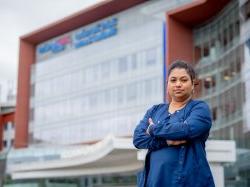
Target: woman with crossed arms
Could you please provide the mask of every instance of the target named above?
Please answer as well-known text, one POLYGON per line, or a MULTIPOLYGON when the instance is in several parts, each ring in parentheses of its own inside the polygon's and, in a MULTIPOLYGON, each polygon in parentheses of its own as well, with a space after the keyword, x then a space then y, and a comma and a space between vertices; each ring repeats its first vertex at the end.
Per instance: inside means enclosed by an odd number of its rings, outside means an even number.
POLYGON ((202 101, 192 99, 194 88, 195 71, 189 64, 183 61, 175 61, 170 67, 168 73, 167 90, 171 98, 171 103, 155 105, 148 110, 143 118, 135 129, 133 140, 134 146, 139 149, 148 149, 148 152, 146 156, 144 170, 138 174, 138 187, 213 187, 215 186, 210 168, 206 156, 205 147, 205 143, 208 137, 212 122, 208 105, 202 101))

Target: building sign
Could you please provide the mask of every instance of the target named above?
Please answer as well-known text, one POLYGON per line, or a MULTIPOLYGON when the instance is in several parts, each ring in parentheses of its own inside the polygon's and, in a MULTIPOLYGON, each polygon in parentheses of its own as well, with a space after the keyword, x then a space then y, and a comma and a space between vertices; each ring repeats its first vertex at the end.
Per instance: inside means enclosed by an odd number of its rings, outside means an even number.
POLYGON ((117 34, 117 18, 113 18, 113 19, 105 21, 105 22, 98 23, 98 24, 86 29, 84 28, 74 34, 74 47, 77 48, 88 45, 95 42, 108 38, 117 34))
POLYGON ((77 49, 78 48, 89 45, 98 41, 100 41, 115 35, 117 34, 117 18, 111 18, 113 19, 106 20, 98 23, 94 25, 88 27, 84 27, 55 39, 54 39, 42 44, 37 47, 37 56, 38 60, 43 60, 51 56, 67 50, 77 49))
POLYGON ((71 36, 70 35, 66 35, 62 37, 53 41, 46 43, 39 47, 38 48, 38 53, 41 54, 45 54, 50 52, 53 53, 58 53, 62 51, 66 48, 66 46, 71 44, 72 42, 71 36))

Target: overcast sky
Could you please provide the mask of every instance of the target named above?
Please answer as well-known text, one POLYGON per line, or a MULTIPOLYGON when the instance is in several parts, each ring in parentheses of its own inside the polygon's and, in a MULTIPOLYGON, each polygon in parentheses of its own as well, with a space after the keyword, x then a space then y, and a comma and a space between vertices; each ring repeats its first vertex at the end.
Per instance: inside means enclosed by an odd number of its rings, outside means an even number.
POLYGON ((5 79, 16 80, 17 76, 18 59, 19 41, 19 37, 62 18, 85 8, 103 0, 42 0, 0 0, 0 80, 5 79))

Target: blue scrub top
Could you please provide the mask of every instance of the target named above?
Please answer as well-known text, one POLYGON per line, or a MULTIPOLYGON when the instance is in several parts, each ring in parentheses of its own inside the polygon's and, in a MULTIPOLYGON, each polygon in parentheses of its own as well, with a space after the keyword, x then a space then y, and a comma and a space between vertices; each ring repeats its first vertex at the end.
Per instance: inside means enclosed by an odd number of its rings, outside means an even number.
POLYGON ((209 107, 205 102, 197 100, 190 100, 185 107, 172 114, 168 113, 168 104, 163 104, 155 105, 147 111, 144 117, 137 126, 134 131, 133 142, 136 148, 141 149, 148 149, 148 152, 146 156, 144 170, 138 174, 138 186, 141 187, 215 187, 213 177, 206 158, 205 143, 208 137, 211 126, 211 119, 209 107), (186 140, 188 143, 176 146, 168 146, 165 140, 186 140), (150 125, 149 129, 150 135, 145 134, 149 124, 148 121, 149 117, 153 119, 154 125, 150 125))

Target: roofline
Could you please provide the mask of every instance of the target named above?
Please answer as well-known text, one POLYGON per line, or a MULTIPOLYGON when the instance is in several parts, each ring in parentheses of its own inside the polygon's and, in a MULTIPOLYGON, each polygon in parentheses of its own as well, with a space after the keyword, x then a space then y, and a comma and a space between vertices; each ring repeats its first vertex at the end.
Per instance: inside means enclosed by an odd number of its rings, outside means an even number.
POLYGON ((98 3, 84 9, 66 17, 54 22, 47 25, 20 37, 20 40, 28 41, 29 43, 34 44, 40 43, 42 42, 71 31, 99 20, 112 15, 120 12, 137 5, 147 1, 149 0, 128 0, 124 1, 110 0, 105 0, 103 1, 98 3))
POLYGON ((100 1, 100 2, 93 5, 91 5, 88 7, 87 7, 84 9, 72 14, 58 20, 53 21, 50 23, 35 30, 21 36, 20 39, 26 40, 25 39, 30 37, 31 36, 36 34, 47 30, 48 28, 55 27, 59 24, 63 23, 63 22, 68 20, 69 19, 73 19, 73 18, 82 14, 86 12, 89 12, 100 6, 105 5, 103 4, 107 4, 107 2, 113 1, 111 0, 102 0, 104 1, 100 1))

